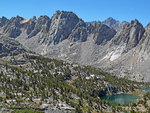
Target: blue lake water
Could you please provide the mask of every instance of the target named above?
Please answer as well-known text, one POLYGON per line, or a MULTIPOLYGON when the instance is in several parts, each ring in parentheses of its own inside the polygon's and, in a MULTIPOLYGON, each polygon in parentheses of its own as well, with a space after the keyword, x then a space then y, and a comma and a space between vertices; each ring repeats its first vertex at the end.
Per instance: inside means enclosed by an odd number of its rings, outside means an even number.
POLYGON ((123 105, 124 105, 132 103, 136 103, 136 102, 139 97, 138 95, 130 94, 116 94, 118 95, 114 95, 106 96, 102 97, 102 100, 104 100, 108 101, 113 104, 116 105, 120 105, 118 104, 123 105))

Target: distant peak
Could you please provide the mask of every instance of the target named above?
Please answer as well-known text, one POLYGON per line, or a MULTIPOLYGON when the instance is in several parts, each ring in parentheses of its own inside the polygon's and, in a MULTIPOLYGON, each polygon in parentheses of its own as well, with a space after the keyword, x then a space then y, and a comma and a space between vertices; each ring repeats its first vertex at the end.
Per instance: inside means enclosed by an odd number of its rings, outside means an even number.
POLYGON ((31 19, 36 20, 36 16, 32 16, 34 17, 31 19))
POLYGON ((147 29, 150 29, 150 24, 149 22, 145 28, 147 29))
POLYGON ((24 18, 20 16, 17 15, 15 18, 18 20, 23 20, 24 18))
POLYGON ((8 19, 4 16, 2 16, 2 19, 8 19))
POLYGON ((63 11, 57 10, 55 14, 54 15, 67 14, 74 14, 74 15, 76 14, 71 11, 63 11))
POLYGON ((60 10, 56 11, 57 12, 53 15, 52 19, 56 19, 60 18, 60 19, 64 18, 68 19, 68 21, 71 19, 79 19, 79 17, 74 13, 70 11, 58 11, 60 10))
POLYGON ((113 22, 117 22, 119 21, 111 17, 107 18, 105 21, 113 22))
POLYGON ((115 18, 110 17, 108 18, 104 21, 102 23, 110 27, 111 28, 116 29, 114 30, 118 31, 123 27, 123 23, 119 21, 114 19, 115 18))
POLYGON ((105 20, 112 20, 116 21, 117 20, 111 17, 110 17, 105 20))
POLYGON ((108 17, 110 18, 106 18, 109 19, 114 19, 112 17, 108 17))
POLYGON ((14 21, 21 21, 25 19, 22 17, 17 15, 16 17, 13 17, 9 20, 14 21))
POLYGON ((38 19, 38 20, 43 19, 45 19, 49 20, 50 18, 46 15, 42 16, 41 15, 38 19))

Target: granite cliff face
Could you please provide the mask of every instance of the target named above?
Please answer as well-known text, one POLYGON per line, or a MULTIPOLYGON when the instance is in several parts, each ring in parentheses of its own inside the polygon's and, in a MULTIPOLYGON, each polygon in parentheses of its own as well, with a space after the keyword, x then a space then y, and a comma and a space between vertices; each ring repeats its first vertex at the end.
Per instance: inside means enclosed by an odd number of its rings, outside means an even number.
MULTIPOLYGON (((139 20, 135 20, 128 24, 127 24, 119 31, 117 33, 113 38, 107 45, 105 54, 101 60, 100 60, 99 64, 103 64, 103 68, 107 69, 112 72, 114 72, 119 75, 124 75, 129 76, 137 80, 143 80, 143 76, 144 74, 141 75, 141 69, 135 71, 136 66, 140 64, 139 61, 140 57, 140 53, 139 48, 141 46, 142 40, 146 39, 144 37, 145 30, 143 26, 137 21, 139 20)), ((142 71, 144 71, 143 69, 142 71)))
POLYGON ((117 21, 112 18, 108 18, 105 22, 98 22, 86 23, 76 15, 72 12, 61 11, 57 11, 50 19, 48 16, 40 16, 37 20, 36 16, 30 19, 25 19, 19 16, 8 19, 4 17, 0 18, 0 33, 5 36, 12 38, 20 42, 22 45, 39 54, 49 57, 66 60, 71 62, 75 62, 86 65, 90 65, 102 68, 106 70, 114 73, 117 75, 121 75, 130 77, 132 79, 147 81, 149 82, 150 78, 148 75, 149 69, 145 67, 150 67, 148 63, 150 61, 149 56, 150 56, 149 52, 150 50, 149 46, 150 42, 149 43, 150 33, 150 23, 144 28, 138 20, 134 20, 130 23, 117 21))
POLYGON ((125 47, 126 50, 123 51, 126 52, 135 47, 136 47, 142 38, 143 34, 144 34, 145 30, 142 25, 142 24, 139 23, 138 20, 134 20, 133 22, 132 20, 130 24, 127 24, 118 32, 117 33, 112 40, 112 45, 126 45, 126 49, 125 47))

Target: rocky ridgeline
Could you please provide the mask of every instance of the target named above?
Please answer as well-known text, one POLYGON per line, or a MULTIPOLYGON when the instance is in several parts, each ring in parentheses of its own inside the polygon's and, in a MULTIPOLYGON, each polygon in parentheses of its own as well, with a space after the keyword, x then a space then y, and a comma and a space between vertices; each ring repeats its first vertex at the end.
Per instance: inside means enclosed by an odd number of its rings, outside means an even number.
POLYGON ((149 72, 147 67, 150 67, 148 62, 150 62, 149 55, 150 57, 149 50, 149 25, 144 28, 141 23, 137 20, 131 21, 131 23, 117 21, 112 18, 108 18, 108 19, 102 22, 90 22, 86 23, 76 15, 72 12, 61 11, 57 11, 50 19, 48 16, 40 16, 37 20, 36 16, 30 19, 25 19, 19 16, 8 19, 4 17, 0 18, 0 33, 8 37, 13 38, 18 41, 23 45, 36 53, 41 54, 46 56, 78 63, 86 65, 90 65, 102 68, 106 70, 117 74, 118 75, 128 76, 132 79, 148 81, 150 80, 150 77, 147 76, 149 72))
MULTIPOLYGON (((55 45, 62 41, 66 39, 69 39, 73 41, 78 41, 78 40, 82 41, 86 41, 87 40, 87 36, 92 33, 100 35, 102 35, 103 34, 99 32, 103 32, 106 36, 106 40, 110 40, 115 34, 116 32, 108 27, 98 22, 93 25, 87 25, 84 21, 77 17, 74 13, 70 12, 61 11, 57 11, 52 17, 52 18, 47 17, 49 16, 40 16, 37 20, 35 16, 31 19, 25 19, 19 16, 11 18, 10 20, 4 17, 3 16, 0 20, 0 28, 1 26, 0 32, 5 35, 9 37, 15 38, 19 37, 20 38, 31 38, 37 36, 40 38, 40 37, 44 38, 39 42, 43 43, 53 44, 55 45), (107 32, 110 31, 110 33, 107 32), (48 41, 45 40, 47 39, 48 41), (105 32, 106 30, 106 34, 105 32)), ((95 43, 97 43, 98 39, 97 38, 95 43)), ((99 36, 96 37, 99 38, 99 36)))

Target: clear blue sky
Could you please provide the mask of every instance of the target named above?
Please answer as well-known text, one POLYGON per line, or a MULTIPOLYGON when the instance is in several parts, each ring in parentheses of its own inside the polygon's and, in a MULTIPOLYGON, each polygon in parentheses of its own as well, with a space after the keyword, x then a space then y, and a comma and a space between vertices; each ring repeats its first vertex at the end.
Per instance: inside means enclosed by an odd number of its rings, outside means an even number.
POLYGON ((112 17, 118 20, 123 21, 125 20, 130 22, 132 20, 136 18, 137 19, 141 22, 144 26, 150 22, 150 0, 1 0, 0 11, 0 17, 5 16, 8 18, 15 17, 13 16, 19 15, 25 18, 33 18, 31 17, 35 16, 39 17, 41 15, 47 15, 50 17, 54 14, 56 10, 59 10, 72 11, 85 21, 93 21, 98 20, 102 21, 109 17, 112 17))

